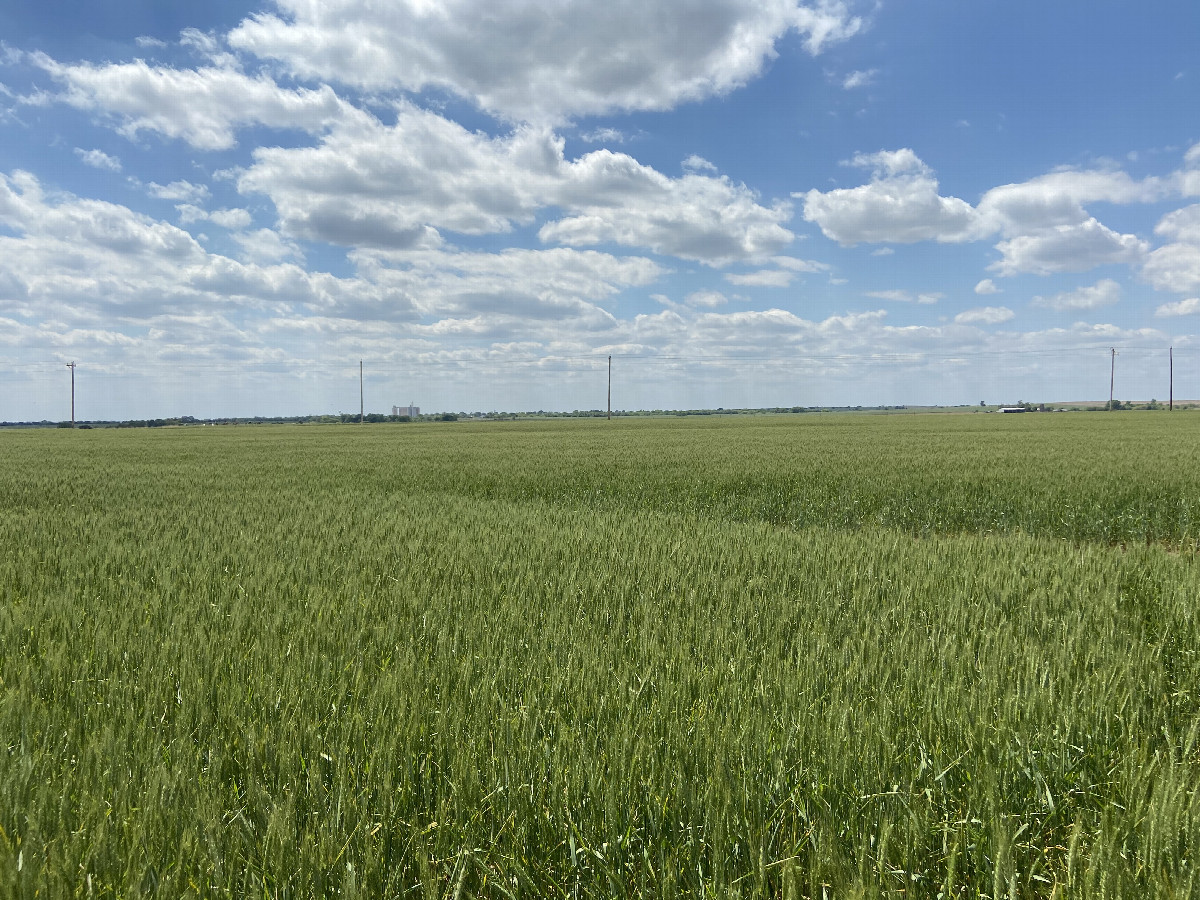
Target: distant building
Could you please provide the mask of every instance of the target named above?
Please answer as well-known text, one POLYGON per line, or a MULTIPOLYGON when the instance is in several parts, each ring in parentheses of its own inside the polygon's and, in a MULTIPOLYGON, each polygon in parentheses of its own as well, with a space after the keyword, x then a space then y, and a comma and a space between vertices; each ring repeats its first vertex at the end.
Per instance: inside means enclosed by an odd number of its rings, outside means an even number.
POLYGON ((1022 413, 1026 412, 1026 408, 1023 406, 1018 406, 1014 407, 1001 407, 999 411, 1002 413, 1022 413))
POLYGON ((407 406, 393 406, 391 414, 394 416, 407 416, 411 418, 415 418, 420 415, 420 408, 412 405, 407 406))

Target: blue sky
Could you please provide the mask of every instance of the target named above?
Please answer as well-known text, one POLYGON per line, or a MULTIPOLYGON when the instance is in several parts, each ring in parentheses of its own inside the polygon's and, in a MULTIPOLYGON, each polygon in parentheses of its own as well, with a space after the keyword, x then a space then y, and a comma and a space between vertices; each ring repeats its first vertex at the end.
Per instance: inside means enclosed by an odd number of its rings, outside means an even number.
POLYGON ((1010 402, 1107 398, 1111 347, 1117 349, 1117 397, 1166 398, 1168 348, 1175 348, 1176 398, 1200 399, 1200 107, 1195 53, 1200 7, 1181 2, 824 2, 820 0, 398 1, 314 0, 186 5, 105 0, 6 5, 0 17, 0 421, 67 418, 71 361, 77 362, 77 415, 82 419, 356 412, 361 358, 368 412, 413 402, 428 410, 565 410, 604 406, 606 358, 612 354, 615 408, 1010 402))

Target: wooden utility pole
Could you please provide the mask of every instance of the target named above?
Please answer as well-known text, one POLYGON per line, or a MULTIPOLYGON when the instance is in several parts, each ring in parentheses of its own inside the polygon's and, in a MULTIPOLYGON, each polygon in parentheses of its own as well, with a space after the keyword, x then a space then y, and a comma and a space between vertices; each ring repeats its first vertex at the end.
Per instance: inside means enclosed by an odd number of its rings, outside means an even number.
POLYGON ((1110 397, 1108 407, 1109 411, 1113 409, 1113 401, 1115 377, 1115 357, 1117 353, 1116 349, 1111 347, 1110 387, 1110 397))
POLYGON ((608 383, 607 416, 608 420, 611 420, 611 382, 612 360, 611 354, 608 357, 608 383))
POLYGON ((364 404, 363 381, 363 363, 360 358, 360 426, 364 421, 364 404))
POLYGON ((1173 346, 1169 350, 1169 411, 1173 411, 1173 346))
POLYGON ((71 369, 71 423, 73 429, 75 426, 75 374, 76 362, 73 361, 65 365, 71 369))

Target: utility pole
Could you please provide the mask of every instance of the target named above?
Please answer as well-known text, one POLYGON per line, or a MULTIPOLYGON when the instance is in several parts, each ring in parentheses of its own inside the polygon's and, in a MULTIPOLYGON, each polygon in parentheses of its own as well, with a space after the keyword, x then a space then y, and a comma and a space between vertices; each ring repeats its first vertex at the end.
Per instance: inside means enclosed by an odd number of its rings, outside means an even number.
POLYGON ((364 421, 364 404, 363 381, 363 362, 360 358, 360 426, 364 421))
POLYGON ((1115 357, 1117 354, 1116 348, 1111 348, 1110 385, 1110 397, 1108 407, 1109 411, 1113 409, 1113 400, 1115 377, 1115 357))
POLYGON ((76 363, 73 361, 65 365, 71 369, 71 420, 72 428, 75 428, 75 373, 76 363))
POLYGON ((1173 346, 1169 350, 1169 411, 1173 411, 1173 346))
POLYGON ((612 358, 610 354, 608 357, 608 388, 607 411, 607 416, 608 420, 611 420, 611 384, 612 362, 612 358))

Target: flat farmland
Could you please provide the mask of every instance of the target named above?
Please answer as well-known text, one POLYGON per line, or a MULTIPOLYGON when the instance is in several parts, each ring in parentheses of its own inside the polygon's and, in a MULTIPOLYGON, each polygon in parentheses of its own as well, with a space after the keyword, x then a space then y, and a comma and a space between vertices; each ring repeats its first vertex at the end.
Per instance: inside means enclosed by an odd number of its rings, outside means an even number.
POLYGON ((75 431, 0 432, 0 892, 5 896, 151 897, 1200 897, 1200 573, 1200 414, 1122 413, 995 415, 831 415, 75 431))

